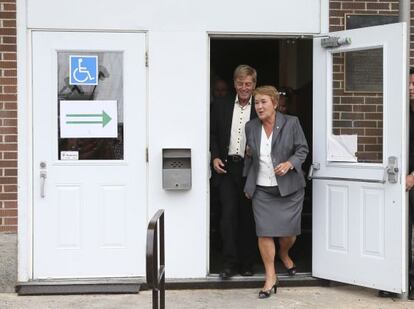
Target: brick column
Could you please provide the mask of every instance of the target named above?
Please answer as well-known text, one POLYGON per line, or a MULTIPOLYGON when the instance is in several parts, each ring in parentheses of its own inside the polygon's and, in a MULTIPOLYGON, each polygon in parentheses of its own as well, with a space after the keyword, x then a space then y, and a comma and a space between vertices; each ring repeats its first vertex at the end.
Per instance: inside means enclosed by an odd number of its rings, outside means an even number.
POLYGON ((16 53, 16 0, 0 0, 0 232, 17 232, 17 76, 16 53))

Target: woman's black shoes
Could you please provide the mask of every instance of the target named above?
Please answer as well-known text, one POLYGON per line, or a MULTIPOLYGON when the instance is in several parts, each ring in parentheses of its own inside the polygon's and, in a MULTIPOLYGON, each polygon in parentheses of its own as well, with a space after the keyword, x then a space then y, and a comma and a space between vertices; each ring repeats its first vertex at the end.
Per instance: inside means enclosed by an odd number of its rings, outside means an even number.
POLYGON ((259 299, 262 299, 269 298, 271 294, 272 290, 274 290, 275 295, 277 292, 278 282, 277 282, 268 290, 263 290, 259 291, 259 299))
POLYGON ((297 272, 297 268, 295 264, 293 262, 293 266, 291 268, 287 268, 287 267, 283 261, 280 257, 279 255, 279 257, 283 264, 286 269, 289 276, 295 276, 297 272))
POLYGON ((293 266, 291 268, 287 269, 288 275, 290 276, 294 276, 296 275, 297 269, 295 264, 293 264, 293 266))

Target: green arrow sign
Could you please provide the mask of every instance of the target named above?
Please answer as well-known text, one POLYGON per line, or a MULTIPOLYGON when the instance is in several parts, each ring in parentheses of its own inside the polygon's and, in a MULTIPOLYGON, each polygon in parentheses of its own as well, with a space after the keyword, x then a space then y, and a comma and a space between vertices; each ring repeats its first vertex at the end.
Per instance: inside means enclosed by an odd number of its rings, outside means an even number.
POLYGON ((101 114, 66 114, 66 117, 71 118, 79 118, 81 119, 86 117, 91 118, 99 117, 102 119, 94 121, 88 120, 76 120, 66 121, 66 124, 102 124, 102 127, 104 127, 113 119, 104 111, 103 110, 101 114))

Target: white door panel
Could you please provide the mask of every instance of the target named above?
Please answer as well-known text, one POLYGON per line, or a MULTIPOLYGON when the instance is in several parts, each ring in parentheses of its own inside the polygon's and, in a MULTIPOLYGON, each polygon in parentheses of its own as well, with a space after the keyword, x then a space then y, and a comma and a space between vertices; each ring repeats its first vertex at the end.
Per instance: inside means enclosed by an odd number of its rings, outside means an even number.
POLYGON ((397 206, 393 201, 387 200, 386 193, 383 185, 358 182, 351 182, 320 180, 314 180, 313 185, 318 198, 318 205, 314 207, 313 233, 318 237, 314 238, 313 259, 314 263, 313 276, 353 284, 361 285, 384 290, 397 291, 395 284, 402 284, 403 273, 401 253, 396 247, 403 247, 400 229, 392 226, 390 222, 401 222, 401 206, 397 206))
POLYGON ((347 37, 351 39, 351 44, 333 48, 322 48, 320 38, 314 40, 314 119, 313 162, 319 165, 313 174, 313 276, 322 278, 401 293, 406 291, 407 268, 406 263, 406 200, 405 187, 406 151, 405 138, 407 130, 406 113, 406 39, 405 23, 381 26, 331 33, 330 36, 347 37), (380 90, 362 92, 346 88, 348 70, 352 69, 346 62, 354 61, 369 53, 378 54, 383 67, 376 73, 383 75, 380 90), (358 144, 340 144, 339 151, 349 152, 356 162, 341 160, 333 160, 332 140, 348 135, 358 144), (395 183, 390 179, 387 172, 389 157, 397 158, 398 175, 395 183))
MULTIPOLYGON (((54 278, 143 276, 145 272, 146 190, 146 167, 145 158, 146 136, 146 103, 145 34, 127 33, 59 33, 33 32, 33 130, 34 150, 33 154, 34 196, 34 247, 33 266, 35 279, 54 278), (116 100, 116 126, 118 138, 60 138, 59 103, 66 100, 83 102, 84 113, 68 115, 74 118, 73 125, 87 126, 92 131, 103 125, 104 116, 88 113, 91 104, 101 101, 116 100), (68 82, 69 55, 99 55, 99 80, 97 86, 75 85, 68 82), (63 160, 65 153, 73 160, 63 160), (46 178, 40 177, 41 173, 46 174, 46 178)), ((82 73, 90 69, 79 64, 82 73)), ((81 77, 86 79, 86 72, 81 77)))

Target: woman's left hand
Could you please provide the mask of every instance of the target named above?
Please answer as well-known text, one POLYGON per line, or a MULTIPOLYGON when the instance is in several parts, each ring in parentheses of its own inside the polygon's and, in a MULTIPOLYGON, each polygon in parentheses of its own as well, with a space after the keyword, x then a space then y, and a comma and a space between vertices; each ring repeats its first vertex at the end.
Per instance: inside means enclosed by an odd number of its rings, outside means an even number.
POLYGON ((293 169, 293 165, 288 161, 278 164, 274 169, 274 171, 277 176, 284 176, 289 170, 293 169))

